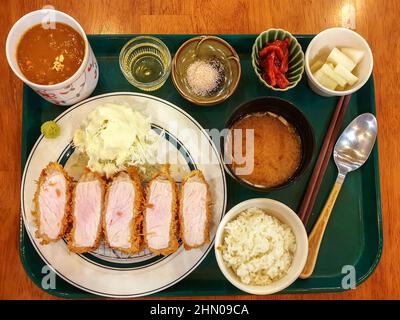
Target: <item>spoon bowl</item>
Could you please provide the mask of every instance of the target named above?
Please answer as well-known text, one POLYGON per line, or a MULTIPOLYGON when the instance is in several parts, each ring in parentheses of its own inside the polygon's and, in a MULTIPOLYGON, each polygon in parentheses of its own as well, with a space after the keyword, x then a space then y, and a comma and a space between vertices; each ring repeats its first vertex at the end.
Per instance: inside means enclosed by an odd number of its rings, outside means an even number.
POLYGON ((375 142, 377 134, 377 122, 375 116, 369 113, 364 113, 353 120, 342 133, 337 142, 334 149, 333 155, 335 163, 339 170, 339 173, 345 174, 355 170, 362 166, 368 158, 371 152, 375 142))

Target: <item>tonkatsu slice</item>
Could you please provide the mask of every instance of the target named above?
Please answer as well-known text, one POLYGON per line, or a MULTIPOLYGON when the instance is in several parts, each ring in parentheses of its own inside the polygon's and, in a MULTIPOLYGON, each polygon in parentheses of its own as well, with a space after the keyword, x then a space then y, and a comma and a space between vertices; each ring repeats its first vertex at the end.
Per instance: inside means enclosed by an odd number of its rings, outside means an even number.
POLYGON ((71 216, 72 220, 72 229, 69 235, 68 245, 71 251, 81 253, 91 251, 97 248, 100 242, 102 231, 102 215, 105 187, 105 183, 101 176, 88 170, 80 177, 80 178, 75 186, 72 201, 72 212, 71 216))
POLYGON ((177 189, 176 184, 172 177, 166 171, 155 176, 148 184, 146 191, 146 201, 144 213, 144 229, 145 241, 150 251, 156 254, 166 255, 174 252, 178 249, 177 228, 177 189))
POLYGON ((180 232, 185 249, 197 248, 208 242, 209 242, 209 227, 211 219, 210 201, 210 197, 208 185, 201 171, 199 170, 194 170, 182 179, 179 210, 180 232))
POLYGON ((34 209, 33 213, 37 226, 36 237, 40 239, 42 244, 47 244, 56 241, 62 237, 67 230, 69 220, 71 200, 71 191, 72 181, 71 179, 60 164, 51 161, 41 172, 37 185, 36 192, 34 198, 34 209))
POLYGON ((143 202, 141 184, 136 168, 132 167, 125 172, 120 172, 115 175, 108 184, 105 199, 105 204, 103 222, 103 227, 106 243, 112 248, 130 254, 140 252, 142 214, 141 213, 142 200, 143 202))

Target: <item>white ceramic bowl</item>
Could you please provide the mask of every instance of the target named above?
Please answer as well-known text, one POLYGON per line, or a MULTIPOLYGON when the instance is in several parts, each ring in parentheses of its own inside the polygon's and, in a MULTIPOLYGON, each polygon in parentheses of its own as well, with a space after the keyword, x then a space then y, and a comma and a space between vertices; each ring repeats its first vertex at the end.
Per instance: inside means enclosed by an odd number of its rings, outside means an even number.
POLYGON ((308 239, 306 231, 302 222, 294 211, 284 204, 275 200, 264 198, 258 198, 245 201, 238 204, 228 211, 220 223, 216 234, 215 243, 215 255, 220 269, 226 278, 235 286, 241 290, 252 294, 263 295, 272 294, 280 291, 288 287, 298 278, 304 267, 308 253, 308 239), (291 227, 296 239, 296 251, 294 255, 293 262, 288 272, 284 277, 277 281, 265 286, 259 286, 243 284, 230 267, 228 268, 223 260, 222 255, 218 247, 222 245, 223 241, 225 225, 236 217, 240 213, 245 210, 253 207, 257 207, 266 210, 269 214, 274 216, 291 227))
POLYGON ((348 95, 357 91, 366 83, 371 75, 373 68, 373 57, 372 52, 366 40, 357 33, 347 28, 331 28, 323 31, 314 37, 308 47, 305 56, 305 68, 309 85, 314 92, 322 96, 341 96, 348 95), (321 51, 325 51, 328 53, 335 47, 348 47, 365 51, 365 56, 354 71, 355 75, 359 77, 359 81, 352 87, 348 90, 344 91, 336 91, 328 89, 318 83, 312 74, 310 69, 310 65, 321 51))

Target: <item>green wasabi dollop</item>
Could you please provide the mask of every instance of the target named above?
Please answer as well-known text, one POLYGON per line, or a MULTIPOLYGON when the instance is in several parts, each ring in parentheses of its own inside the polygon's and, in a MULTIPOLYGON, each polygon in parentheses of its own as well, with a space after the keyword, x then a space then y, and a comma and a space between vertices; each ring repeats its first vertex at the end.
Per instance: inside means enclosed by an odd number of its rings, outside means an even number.
POLYGON ((60 128, 58 124, 54 121, 45 121, 41 126, 41 132, 44 136, 44 137, 49 139, 53 139, 57 138, 60 134, 60 128))

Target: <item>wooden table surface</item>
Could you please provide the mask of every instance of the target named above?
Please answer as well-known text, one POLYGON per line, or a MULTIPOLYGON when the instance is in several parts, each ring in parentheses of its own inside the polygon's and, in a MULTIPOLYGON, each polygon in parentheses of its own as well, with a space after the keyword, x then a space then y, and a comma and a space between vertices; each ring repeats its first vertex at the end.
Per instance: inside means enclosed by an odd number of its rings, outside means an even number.
POLYGON ((400 231, 400 194, 396 188, 400 180, 400 118, 397 89, 400 79, 400 54, 398 18, 400 11, 400 2, 396 0, 220 0, 141 0, 134 1, 120 0, 69 0, 51 1, 29 0, 2 0, 2 17, 0 21, 0 50, 1 54, 0 71, 0 144, 2 148, 0 155, 0 226, 0 299, 49 299, 53 298, 34 285, 25 273, 19 258, 19 207, 21 131, 22 84, 9 68, 4 54, 6 36, 13 23, 23 15, 48 4, 75 17, 89 34, 144 33, 258 33, 271 27, 279 27, 300 34, 315 34, 328 27, 341 26, 343 7, 347 5, 354 6, 356 13, 356 31, 366 38, 374 52, 377 118, 379 123, 379 152, 384 233, 384 248, 382 260, 373 275, 357 289, 342 293, 295 295, 278 295, 267 297, 244 297, 248 299, 400 299, 400 277, 395 275, 400 272, 399 253, 400 231))

